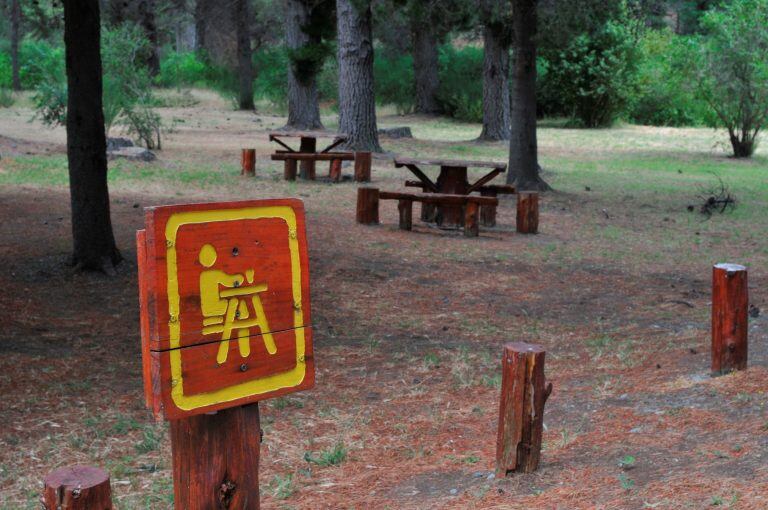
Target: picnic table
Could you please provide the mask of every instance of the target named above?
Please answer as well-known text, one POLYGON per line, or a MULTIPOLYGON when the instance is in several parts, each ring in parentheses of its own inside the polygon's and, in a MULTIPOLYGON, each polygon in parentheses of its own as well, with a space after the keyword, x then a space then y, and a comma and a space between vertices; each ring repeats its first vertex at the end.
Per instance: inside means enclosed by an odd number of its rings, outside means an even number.
POLYGON ((339 133, 331 133, 323 131, 279 131, 269 133, 269 141, 277 143, 283 149, 277 149, 270 159, 285 161, 285 180, 294 180, 296 173, 296 164, 300 161, 300 176, 304 179, 315 180, 315 167, 316 161, 326 160, 331 162, 331 170, 333 170, 334 161, 340 162, 345 159, 354 160, 354 153, 334 151, 332 150, 347 141, 348 135, 339 133), (317 142, 318 138, 330 138, 334 140, 322 150, 317 150, 317 142), (290 139, 299 138, 299 148, 295 149, 288 144, 290 139))
MULTIPOLYGON (((421 187, 424 192, 431 193, 465 195, 469 195, 474 192, 479 192, 485 196, 495 196, 500 193, 515 193, 514 186, 492 186, 486 185, 507 169, 506 163, 482 161, 439 159, 429 159, 395 158, 394 163, 397 168, 405 167, 409 170, 418 178, 418 182, 406 181, 406 186, 421 187), (471 184, 468 179, 468 170, 470 168, 490 168, 489 172, 471 184), (440 171, 436 181, 432 180, 422 171, 421 166, 440 166, 440 171)), ((463 224, 464 216, 462 207, 453 205, 436 205, 422 202, 422 221, 434 222, 441 226, 459 226, 463 224)), ((495 224, 495 205, 483 206, 482 222, 487 225, 495 224)))

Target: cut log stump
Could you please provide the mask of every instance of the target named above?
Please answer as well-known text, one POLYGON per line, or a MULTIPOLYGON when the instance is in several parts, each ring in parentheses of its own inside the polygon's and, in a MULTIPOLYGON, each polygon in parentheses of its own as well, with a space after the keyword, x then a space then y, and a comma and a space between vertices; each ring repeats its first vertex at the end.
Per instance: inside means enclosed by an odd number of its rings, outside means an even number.
POLYGON ((295 181, 297 176, 297 168, 298 164, 297 160, 293 159, 286 159, 284 162, 284 180, 295 181))
POLYGON ((748 352, 748 286, 747 269, 743 266, 735 264, 721 263, 713 266, 712 315, 712 375, 720 375, 736 370, 743 370, 747 368, 748 352))
POLYGON ((258 403, 221 410, 214 414, 204 414, 170 421, 170 431, 172 451, 174 487, 174 505, 177 510, 259 510, 259 463, 261 434, 258 403))
POLYGON ((538 231, 539 217, 539 196, 537 192, 518 192, 517 207, 516 229, 518 233, 531 234, 536 234, 538 231))
POLYGON ((468 237, 475 237, 479 236, 479 212, 480 206, 475 202, 467 202, 464 209, 465 216, 464 221, 464 235, 468 237))
POLYGON ((358 223, 365 224, 379 224, 379 189, 370 187, 358 187, 357 206, 357 213, 356 218, 358 223))
POLYGON ((332 160, 330 163, 329 175, 331 182, 340 182, 342 173, 342 160, 332 160))
POLYGON ((354 180, 357 182, 370 182, 371 180, 372 152, 355 152, 354 175, 354 180))
POLYGON ((242 149, 241 158, 241 175, 246 176, 255 176, 255 171, 256 153, 255 149, 242 149))
POLYGON ((545 349, 538 345, 523 343, 509 343, 504 346, 502 362, 502 382, 496 456, 496 476, 506 476, 512 472, 530 473, 536 470, 539 463, 542 441, 544 405, 552 390, 552 385, 545 382, 544 366, 545 356, 545 349))
POLYGON ((404 199, 398 201, 399 221, 399 228, 403 230, 412 231, 412 219, 413 201, 404 199))
POLYGON ((111 494, 109 474, 101 469, 89 466, 72 466, 58 469, 52 472, 45 478, 43 494, 41 498, 42 507, 46 510, 109 510, 113 508, 111 494))

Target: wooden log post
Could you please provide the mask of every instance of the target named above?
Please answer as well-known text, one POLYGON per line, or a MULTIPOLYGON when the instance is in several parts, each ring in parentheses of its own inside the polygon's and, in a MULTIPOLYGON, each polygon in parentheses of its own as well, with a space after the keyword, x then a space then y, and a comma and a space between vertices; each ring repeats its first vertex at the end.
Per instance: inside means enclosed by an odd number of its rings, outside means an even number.
POLYGON ((408 200, 402 199, 398 201, 399 221, 399 228, 403 230, 412 231, 412 218, 413 200, 408 200))
POLYGON ((725 263, 720 263, 713 266, 712 309, 712 375, 720 375, 736 370, 743 370, 747 368, 748 352, 748 284, 747 269, 741 265, 725 263))
MULTIPOLYGON (((480 224, 487 227, 493 227, 496 225, 497 207, 496 205, 483 205, 480 209, 480 224)), ((480 189, 481 196, 496 197, 498 194, 496 190, 492 189, 480 189)))
POLYGON ((379 224, 379 188, 365 187, 358 188, 357 205, 357 222, 363 224, 379 224))
POLYGON ((258 478, 261 434, 258 403, 225 409, 212 414, 203 414, 170 421, 170 432, 172 447, 174 490, 174 506, 178 510, 259 510, 259 482, 258 478))
POLYGON ((241 175, 246 176, 255 176, 255 171, 256 153, 255 149, 247 149, 243 148, 241 155, 241 175))
POLYGON ((464 228, 464 235, 468 237, 475 237, 479 236, 479 207, 478 203, 472 201, 468 201, 465 207, 464 228))
MULTIPOLYGON (((301 160, 300 165, 300 178, 307 180, 315 180, 315 170, 316 162, 313 160, 301 160)), ((304 153, 316 153, 316 138, 312 137, 301 137, 300 142, 300 147, 299 152, 304 153)))
POLYGON ((284 180, 295 181, 297 176, 297 160, 293 159, 286 159, 284 162, 284 180))
POLYGON ((536 234, 538 231, 539 217, 539 194, 536 192, 518 192, 517 208, 516 229, 518 233, 531 234, 536 234))
POLYGON ((502 383, 496 457, 496 476, 506 476, 511 472, 529 473, 536 470, 539 463, 542 441, 544 405, 552 390, 552 385, 545 383, 544 365, 545 357, 545 349, 538 345, 523 343, 509 343, 504 346, 502 362, 502 383))
POLYGON ((43 493, 41 500, 42 507, 46 510, 109 510, 113 509, 111 493, 109 474, 101 469, 89 466, 72 466, 58 469, 45 476, 43 493))
POLYGON ((371 182, 372 152, 355 152, 354 175, 354 180, 357 182, 371 182))
POLYGON ((342 173, 342 161, 338 159, 335 159, 330 161, 329 177, 332 182, 340 182, 342 173))

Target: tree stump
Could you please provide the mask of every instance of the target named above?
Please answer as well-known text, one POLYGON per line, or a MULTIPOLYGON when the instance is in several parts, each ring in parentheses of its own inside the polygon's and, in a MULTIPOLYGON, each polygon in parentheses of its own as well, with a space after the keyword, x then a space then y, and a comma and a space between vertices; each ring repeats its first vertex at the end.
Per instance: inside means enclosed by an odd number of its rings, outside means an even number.
MULTIPOLYGON (((480 209, 480 221, 483 226, 492 227, 496 225, 497 206, 493 205, 483 205, 480 209)), ((499 194, 494 190, 490 190, 480 189, 481 196, 495 197, 499 194)))
POLYGON ((355 152, 354 175, 354 180, 357 182, 370 182, 371 178, 372 154, 371 152, 355 152))
POLYGON ((404 199, 398 201, 399 221, 399 228, 403 230, 412 231, 412 217, 413 201, 404 199))
POLYGON ((112 504, 109 474, 101 469, 89 466, 72 466, 55 470, 46 476, 44 483, 44 490, 41 499, 42 506, 46 510, 109 510, 113 508, 112 504))
POLYGON ((477 237, 479 234, 479 206, 476 202, 468 201, 465 207, 464 230, 464 235, 468 237, 477 237))
POLYGON ((536 234, 538 231, 539 217, 539 211, 538 202, 539 196, 537 192, 518 192, 517 208, 516 229, 518 233, 531 234, 536 234))
POLYGON ((229 408, 213 414, 204 414, 170 421, 170 431, 172 447, 174 490, 174 505, 177 510, 259 510, 259 465, 261 433, 258 403, 245 406, 229 408))
POLYGON ((379 189, 370 187, 358 187, 357 206, 357 222, 363 224, 379 224, 379 189))
POLYGON ((340 182, 342 173, 342 160, 331 160, 330 164, 329 175, 331 182, 340 182))
POLYGON ((255 168, 256 154, 255 149, 242 149, 241 158, 241 175, 246 176, 255 176, 255 168))
POLYGON ((284 162, 284 180, 295 181, 297 176, 297 161, 292 159, 286 159, 284 162))
MULTIPOLYGON (((315 180, 315 172, 316 162, 313 160, 302 160, 300 163, 300 178, 307 180, 315 180)), ((299 152, 304 153, 316 153, 316 138, 312 137, 301 137, 300 142, 300 147, 299 152)))
POLYGON ((721 263, 713 266, 712 315, 712 363, 711 367, 713 375, 720 375, 736 370, 743 370, 747 368, 748 350, 748 286, 747 269, 743 266, 735 264, 721 263))
POLYGON ((538 345, 523 343, 509 343, 504 346, 502 362, 502 382, 499 421, 497 440, 496 467, 497 476, 506 476, 511 472, 529 473, 536 470, 539 463, 542 441, 544 405, 552 390, 552 385, 545 383, 544 365, 545 357, 545 349, 538 345))

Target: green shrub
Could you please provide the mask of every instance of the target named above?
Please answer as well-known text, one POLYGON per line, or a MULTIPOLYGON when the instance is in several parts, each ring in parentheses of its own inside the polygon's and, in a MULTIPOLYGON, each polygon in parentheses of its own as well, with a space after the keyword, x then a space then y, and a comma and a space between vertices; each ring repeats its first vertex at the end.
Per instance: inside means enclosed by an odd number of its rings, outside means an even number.
POLYGON ((454 118, 461 120, 475 122, 481 122, 483 113, 483 48, 469 47, 457 49, 448 44, 441 48, 440 55, 440 87, 438 93, 438 98, 445 113, 454 118))
POLYGON ((173 51, 165 55, 161 62, 160 68, 160 72, 155 79, 155 83, 162 87, 171 87, 194 86, 205 85, 211 72, 209 66, 194 52, 185 52, 181 53, 173 51))
POLYGON ((627 20, 622 19, 608 21, 590 33, 581 33, 572 38, 565 47, 548 58, 544 75, 545 81, 542 85, 545 97, 557 95, 564 114, 572 118, 574 124, 589 127, 600 127, 609 125, 623 112, 634 94, 635 77, 637 62, 636 42, 633 37, 627 20))
POLYGON ((281 108, 285 108, 287 105, 288 56, 285 47, 274 47, 255 51, 253 56, 254 66, 256 77, 254 83, 254 93, 257 98, 266 100, 281 108))
POLYGON ((0 88, 10 88, 12 85, 12 72, 11 59, 9 55, 3 52, 0 52, 0 88))
POLYGON ((708 124, 710 115, 706 102, 696 97, 693 85, 694 80, 690 68, 690 63, 696 51, 697 43, 693 38, 686 36, 677 36, 669 30, 648 30, 640 41, 637 80, 637 95, 631 102, 629 113, 630 120, 645 125, 681 126, 708 124))
POLYGON ((19 51, 20 67, 20 79, 22 88, 29 90, 34 89, 48 80, 54 79, 66 81, 64 62, 64 56, 65 50, 63 45, 54 46, 46 41, 29 38, 25 38, 21 43, 19 51))
POLYGON ((412 113, 414 106, 414 86, 413 60, 411 55, 400 55, 388 58, 377 52, 374 61, 374 76, 376 100, 379 104, 393 104, 400 114, 412 113))

